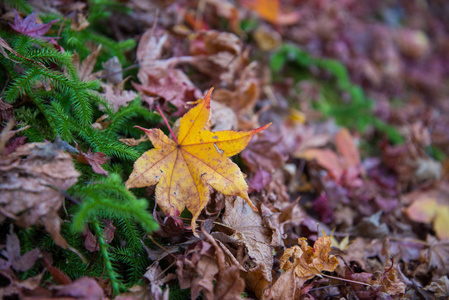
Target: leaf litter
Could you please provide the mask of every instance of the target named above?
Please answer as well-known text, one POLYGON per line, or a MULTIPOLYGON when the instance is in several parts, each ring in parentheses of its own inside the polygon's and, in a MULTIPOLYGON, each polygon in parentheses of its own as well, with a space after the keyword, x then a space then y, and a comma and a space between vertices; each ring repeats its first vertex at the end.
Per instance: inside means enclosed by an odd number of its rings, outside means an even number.
MULTIPOLYGON (((449 5, 432 1, 425 8, 418 2, 389 4, 366 1, 201 1, 133 1, 125 2, 129 15, 121 15, 120 23, 128 26, 111 25, 113 38, 129 36, 138 40, 138 47, 130 56, 136 58, 138 71, 127 85, 120 62, 116 56, 101 64, 97 60, 103 49, 98 44, 81 63, 78 53, 72 57, 80 79, 87 81, 100 80, 104 115, 93 124, 94 130, 106 130, 110 122, 106 111, 119 112, 137 98, 150 110, 168 116, 170 121, 156 125, 164 129, 177 119, 170 139, 157 127, 146 129, 135 123, 147 136, 123 134, 122 142, 137 149, 150 140, 153 146, 137 160, 126 184, 126 188, 144 188, 145 197, 155 199, 154 216, 161 226, 151 239, 158 250, 146 248, 150 262, 140 284, 131 287, 116 299, 171 299, 178 289, 189 289, 189 298, 220 299, 358 299, 443 298, 448 296, 449 242, 448 164, 447 107, 447 33, 449 29, 444 19, 449 5), (404 136, 404 143, 391 140, 386 124, 404 136), (360 85, 367 97, 357 104, 357 89, 360 85), (298 45, 299 52, 285 45, 298 45), (343 81, 347 71, 351 83, 343 81), (302 50, 316 59, 307 59, 302 50)), ((18 131, 2 125, 0 168, 0 222, 13 224, 1 243, 0 272, 10 283, 0 288, 1 296, 30 294, 43 296, 100 299, 110 295, 109 283, 100 278, 74 278, 43 286, 43 274, 34 273, 24 280, 19 275, 31 269, 42 257, 55 282, 66 275, 52 266, 37 247, 22 251, 18 227, 45 229, 57 245, 65 249, 70 247, 61 233, 63 205, 67 190, 77 182, 81 174, 74 166, 73 157, 98 174, 108 176, 114 161, 98 150, 72 151, 58 143, 26 143, 24 138, 11 139, 18 131)), ((34 12, 24 17, 16 12, 4 18, 17 33, 45 40, 57 45, 57 39, 45 36, 57 20, 42 22, 34 12)), ((121 240, 111 220, 103 219, 103 238, 108 245, 121 240)), ((87 227, 84 233, 84 249, 94 254, 99 251, 98 240, 87 227)), ((22 57, 1 38, 1 53, 6 59, 16 62, 10 56, 22 57)), ((74 28, 81 31, 92 26, 78 11, 80 20, 74 28)), ((2 121, 11 118, 10 107, 2 106, 2 121)), ((52 10, 76 20, 59 5, 52 10)), ((40 9, 51 4, 44 1, 36 1, 40 9)))

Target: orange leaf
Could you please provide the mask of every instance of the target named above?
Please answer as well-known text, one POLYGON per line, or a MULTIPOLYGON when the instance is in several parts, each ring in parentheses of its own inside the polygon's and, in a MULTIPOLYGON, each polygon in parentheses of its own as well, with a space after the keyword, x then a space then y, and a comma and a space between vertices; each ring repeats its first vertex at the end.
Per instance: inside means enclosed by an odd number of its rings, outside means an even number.
POLYGON ((235 155, 244 149, 253 135, 267 128, 271 124, 246 132, 225 131, 211 132, 204 129, 210 117, 210 104, 211 88, 204 99, 197 100, 197 105, 181 118, 180 127, 176 142, 170 139, 159 129, 149 129, 139 128, 145 131, 155 148, 146 152, 135 162, 133 171, 126 183, 127 188, 151 186, 157 184, 156 191, 156 200, 164 214, 178 216, 186 207, 192 214, 192 229, 195 235, 195 222, 202 210, 206 205, 209 199, 209 185, 224 194, 240 196, 256 211, 258 210, 252 203, 247 194, 248 187, 240 170, 228 157, 235 155))
POLYGON ((329 149, 307 149, 301 153, 297 154, 297 157, 306 159, 307 160, 316 160, 319 165, 328 170, 337 181, 341 179, 342 175, 343 175, 344 169, 337 154, 333 151, 329 149))
POLYGON ((360 155, 357 147, 352 136, 346 128, 342 128, 335 136, 335 141, 338 151, 344 159, 347 166, 360 166, 360 155))
POLYGON ((419 191, 413 192, 405 196, 406 199, 413 199, 413 203, 407 208, 406 212, 410 219, 417 222, 427 223, 428 224, 433 223, 433 227, 438 238, 443 239, 449 239, 449 228, 447 225, 449 222, 449 203, 448 199, 449 191, 448 185, 442 185, 431 190, 419 191))
POLYGON ((246 0, 242 3, 249 8, 257 13, 260 17, 273 24, 280 25, 292 25, 296 23, 299 19, 300 15, 296 12, 282 13, 280 6, 280 0, 246 0))

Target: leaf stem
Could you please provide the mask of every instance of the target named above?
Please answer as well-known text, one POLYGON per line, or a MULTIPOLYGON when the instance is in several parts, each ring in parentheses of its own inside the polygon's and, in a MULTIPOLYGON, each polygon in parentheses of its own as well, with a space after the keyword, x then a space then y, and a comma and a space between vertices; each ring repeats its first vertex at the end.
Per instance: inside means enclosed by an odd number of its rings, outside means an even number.
POLYGON ((169 124, 169 123, 162 111, 159 105, 156 105, 156 107, 158 110, 163 119, 167 126, 173 138, 177 145, 178 144, 179 144, 177 139, 170 125, 169 124))

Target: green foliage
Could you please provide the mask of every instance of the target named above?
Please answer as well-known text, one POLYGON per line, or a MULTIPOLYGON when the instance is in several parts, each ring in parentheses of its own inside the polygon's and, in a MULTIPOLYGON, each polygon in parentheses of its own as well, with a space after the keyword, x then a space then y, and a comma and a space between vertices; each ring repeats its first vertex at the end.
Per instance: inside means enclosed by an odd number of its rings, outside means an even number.
POLYGON ((344 65, 336 60, 319 58, 312 57, 310 54, 294 45, 285 44, 275 53, 271 56, 270 65, 274 74, 278 74, 283 69, 287 69, 287 74, 292 76, 297 81, 314 78, 310 73, 310 69, 315 68, 325 71, 333 77, 334 82, 327 83, 316 80, 321 86, 319 99, 315 103, 315 108, 321 111, 325 116, 335 118, 337 124, 350 128, 354 128, 363 132, 370 125, 385 133, 393 143, 401 143, 404 139, 395 128, 387 124, 373 115, 372 109, 374 104, 372 100, 366 97, 361 87, 352 83, 344 65), (349 96, 350 101, 342 101, 342 94, 349 96))
POLYGON ((151 232, 157 229, 157 223, 155 223, 150 213, 146 210, 148 206, 148 202, 144 199, 137 199, 130 191, 126 189, 118 174, 111 174, 109 178, 102 178, 98 181, 89 184, 79 183, 74 186, 70 189, 71 193, 74 196, 83 200, 72 220, 72 229, 78 232, 82 231, 86 223, 95 219, 96 216, 100 215, 112 217, 119 219, 133 219, 143 227, 146 232, 151 232))
POLYGON ((33 9, 29 3, 26 3, 29 1, 23 0, 3 0, 4 2, 4 7, 8 9, 16 9, 16 10, 24 12, 28 14, 32 13, 33 9))
MULTIPOLYGON (((141 241, 145 236, 158 228, 147 208, 151 204, 145 199, 139 199, 126 189, 122 179, 126 177, 133 161, 145 150, 141 147, 133 148, 120 142, 119 138, 138 137, 143 133, 132 126, 154 123, 159 117, 141 105, 141 101, 137 99, 115 112, 100 94, 100 85, 98 81, 81 81, 73 62, 73 53, 77 52, 82 59, 91 53, 90 47, 103 44, 96 66, 116 55, 124 66, 129 63, 124 52, 135 47, 134 39, 117 42, 108 37, 107 26, 103 26, 104 19, 114 11, 125 13, 124 5, 113 1, 89 1, 88 28, 78 31, 71 29, 71 20, 55 14, 39 15, 44 23, 59 18, 60 22, 53 24, 49 37, 54 35, 61 26, 61 37, 57 40, 64 52, 42 39, 29 37, 12 31, 8 26, 0 27, 0 35, 13 50, 3 49, 9 57, 0 54, 2 100, 13 105, 16 123, 20 127, 31 125, 22 134, 28 137, 29 142, 53 141, 57 137, 73 146, 76 142, 83 151, 102 152, 113 159, 103 166, 111 174, 109 178, 94 173, 91 166, 80 163, 75 164, 81 175, 78 182, 68 191, 68 195, 80 201, 79 205, 66 202, 69 213, 63 223, 61 233, 79 254, 56 246, 51 236, 33 227, 27 230, 18 230, 24 249, 33 249, 36 245, 52 254, 53 265, 73 279, 85 276, 107 277, 115 294, 139 282, 150 262, 141 241), (92 253, 85 249, 82 233, 89 227, 98 241, 99 251, 92 253), (112 220, 117 229, 112 244, 108 244, 103 237, 103 219, 112 220), (100 130, 92 126, 95 120, 106 113, 109 125, 100 130)), ((32 11, 25 1, 10 1, 6 4, 28 14, 32 11)), ((21 274, 22 280, 43 271, 41 265, 21 274)))
MULTIPOLYGON (((45 135, 38 137, 35 132, 29 134, 36 140, 48 139, 52 140, 59 134, 64 141, 72 142, 80 138, 95 152, 100 151, 108 155, 132 161, 138 158, 138 152, 118 141, 117 134, 120 125, 140 113, 147 116, 152 113, 145 111, 137 102, 131 107, 115 113, 110 110, 110 117, 113 125, 110 129, 102 131, 95 130, 90 126, 94 115, 98 110, 98 105, 104 102, 96 91, 99 87, 98 82, 81 82, 72 63, 72 58, 69 52, 61 53, 48 44, 26 36, 13 34, 4 31, 0 33, 21 56, 10 54, 11 61, 1 56, 0 62, 8 71, 10 80, 4 92, 4 100, 11 103, 26 96, 31 99, 47 122, 42 128, 45 135)), ((19 120, 35 127, 36 113, 21 111, 24 113, 19 120)))

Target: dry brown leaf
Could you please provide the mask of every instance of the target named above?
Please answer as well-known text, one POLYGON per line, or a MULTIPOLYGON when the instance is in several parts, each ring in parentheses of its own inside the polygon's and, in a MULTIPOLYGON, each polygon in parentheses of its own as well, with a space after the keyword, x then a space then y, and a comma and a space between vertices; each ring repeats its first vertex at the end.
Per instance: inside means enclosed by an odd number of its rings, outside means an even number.
POLYGON ((232 33, 225 32, 221 32, 214 30, 196 32, 190 39, 190 52, 197 58, 192 64, 201 72, 213 77, 217 77, 229 85, 232 85, 237 71, 242 69, 246 60, 247 53, 244 52, 242 43, 238 36, 232 33))
POLYGON ((165 60, 161 59, 163 50, 168 37, 165 33, 160 33, 153 28, 146 31, 142 36, 137 49, 137 57, 139 64, 138 78, 141 84, 132 83, 133 85, 142 96, 142 100, 148 103, 152 109, 154 101, 160 97, 176 106, 178 110, 177 115, 185 113, 185 103, 189 101, 193 101, 200 97, 201 93, 181 70, 175 68, 176 65, 183 62, 192 63, 195 59, 192 57, 175 57, 165 60))
POLYGON ((307 160, 315 160, 322 167, 329 171, 332 177, 338 181, 342 176, 344 171, 343 167, 340 162, 338 155, 333 151, 329 149, 308 149, 297 155, 297 157, 306 159, 307 160))
POLYGON ((242 273, 243 278, 244 277, 247 290, 251 291, 255 294, 258 299, 262 299, 264 291, 271 285, 271 282, 267 281, 267 279, 265 279, 264 272, 261 268, 261 265, 256 266, 256 267, 246 271, 245 273, 242 273))
POLYGON ((0 259, 0 271, 8 269, 10 267, 17 271, 26 271, 31 268, 39 257, 40 253, 40 249, 36 248, 27 252, 23 255, 21 255, 21 249, 19 239, 13 231, 12 225, 9 233, 6 238, 6 251, 2 252, 2 254, 7 260, 0 259))
POLYGON ((105 98, 108 103, 110 103, 114 111, 117 111, 120 107, 125 106, 130 102, 132 101, 138 96, 134 91, 130 90, 126 90, 122 91, 120 88, 111 86, 110 84, 102 84, 103 89, 103 93, 99 94, 101 95, 105 98))
POLYGON ((214 294, 212 299, 235 300, 241 299, 241 294, 244 290, 245 286, 244 281, 240 276, 240 269, 239 265, 234 264, 230 266, 226 265, 225 260, 225 254, 222 249, 210 234, 205 231, 203 226, 202 232, 209 242, 214 246, 215 250, 216 261, 218 265, 219 271, 214 289, 214 294))
POLYGON ((320 276, 323 271, 333 272, 339 264, 337 259, 334 255, 329 255, 331 242, 330 237, 326 236, 323 230, 323 236, 319 237, 316 241, 313 248, 308 245, 306 238, 301 238, 297 241, 300 246, 296 246, 286 249, 279 262, 280 264, 280 268, 286 271, 294 267, 296 276, 298 277, 310 279, 316 276, 320 276))
POLYGON ((440 297, 447 298, 449 297, 449 281, 448 276, 443 276, 438 280, 425 287, 424 290, 427 291, 434 293, 436 297, 440 297))
POLYGON ((138 145, 143 142, 148 141, 149 139, 147 135, 143 135, 138 139, 131 138, 125 139, 119 139, 119 141, 124 143, 129 146, 133 147, 138 145))
POLYGON ((270 51, 274 50, 280 46, 282 42, 282 38, 280 34, 278 32, 267 26, 259 26, 255 31, 253 35, 256 42, 259 48, 264 51, 270 51))
POLYGON ((93 51, 80 63, 78 54, 73 55, 73 63, 76 68, 77 68, 79 77, 80 77, 80 81, 91 81, 96 79, 96 77, 92 73, 94 69, 97 59, 98 56, 101 50, 101 45, 100 45, 93 51))
POLYGON ((272 277, 271 272, 273 265, 273 258, 270 245, 271 241, 271 231, 264 226, 260 213, 252 210, 249 206, 245 205, 245 201, 242 197, 237 197, 234 203, 226 202, 226 209, 223 218, 223 223, 233 229, 234 231, 231 237, 237 241, 243 243, 248 251, 248 254, 255 264, 260 266, 263 276, 268 282, 272 282, 272 277))
POLYGON ((53 289, 56 290, 55 296, 60 297, 69 297, 77 299, 104 300, 104 294, 102 288, 95 279, 87 277, 81 277, 70 284, 53 286, 53 289))
POLYGON ((427 262, 427 270, 433 270, 433 275, 439 277, 447 274, 449 270, 449 240, 440 241, 436 238, 430 235, 427 238, 427 243, 429 244, 429 248, 422 251, 421 258, 422 256, 423 261, 427 262))
POLYGON ((283 300, 298 299, 298 297, 295 297, 302 286, 307 280, 306 278, 298 278, 295 273, 295 268, 291 268, 282 274, 280 276, 272 286, 268 289, 267 289, 263 295, 262 300, 283 300))
POLYGON ((239 76, 231 86, 235 88, 217 88, 214 94, 214 100, 223 104, 231 108, 237 116, 239 123, 239 129, 247 129, 245 124, 247 123, 253 113, 255 103, 256 103, 260 96, 260 83, 256 76, 256 71, 257 63, 253 62, 245 67, 239 74, 239 76))
POLYGON ((211 99, 211 115, 210 119, 211 125, 211 131, 233 130, 237 130, 238 126, 238 122, 237 117, 234 111, 230 108, 225 105, 211 99))
POLYGON ((217 263, 214 257, 212 245, 202 240, 196 247, 184 255, 179 257, 176 263, 178 267, 176 271, 180 288, 185 289, 190 287, 191 291, 191 298, 196 300, 201 290, 205 299, 212 299, 214 286, 213 284, 213 280, 219 270, 217 263))
POLYGON ((58 213, 65 196, 58 191, 66 190, 76 182, 79 174, 75 169, 70 155, 56 148, 52 143, 29 143, 21 146, 14 152, 6 156, 0 157, 0 183, 1 203, 0 222, 4 221, 7 217, 12 219, 15 224, 26 228, 35 224, 43 224, 47 228, 57 244, 64 248, 68 246, 64 238, 59 234, 61 221, 58 213))
POLYGON ((399 280, 397 272, 394 268, 386 267, 383 275, 376 278, 375 276, 371 276, 369 281, 367 282, 373 286, 382 286, 381 291, 394 299, 396 298, 400 298, 404 295, 406 288, 406 284, 399 280))
POLYGON ((201 291, 204 299, 215 299, 238 300, 244 289, 244 282, 240 275, 239 266, 234 264, 230 265, 226 264, 225 254, 221 248, 211 235, 206 232, 203 227, 202 232, 208 242, 204 241, 199 242, 197 245, 184 255, 179 257, 177 261, 177 272, 180 288, 183 289, 191 287, 191 298, 196 300, 201 291))
POLYGON ((123 85, 124 82, 123 77, 123 73, 122 66, 117 56, 114 56, 107 61, 103 63, 102 64, 104 70, 102 70, 102 77, 107 79, 106 80, 108 85, 118 86, 123 85))
POLYGON ((280 167, 284 164, 288 157, 285 150, 282 146, 281 142, 282 138, 277 135, 274 130, 265 130, 262 134, 255 137, 248 145, 241 155, 245 164, 252 173, 256 172, 260 167, 268 172, 271 172, 280 167))

